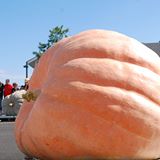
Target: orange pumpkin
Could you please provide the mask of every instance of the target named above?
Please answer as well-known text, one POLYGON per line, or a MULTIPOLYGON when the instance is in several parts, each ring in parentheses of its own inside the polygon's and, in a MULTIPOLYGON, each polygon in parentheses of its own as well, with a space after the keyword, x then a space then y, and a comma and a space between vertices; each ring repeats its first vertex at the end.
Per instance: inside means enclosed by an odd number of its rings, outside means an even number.
POLYGON ((34 91, 39 90, 40 93, 36 101, 26 102, 23 104, 16 120, 16 141, 21 151, 28 155, 47 160, 69 158, 69 159, 80 158, 80 159, 87 158, 135 159, 156 158, 160 157, 160 63, 160 59, 157 54, 139 42, 134 39, 113 31, 95 30, 90 30, 65 39, 61 41, 47 51, 41 58, 31 78, 29 91, 34 91))

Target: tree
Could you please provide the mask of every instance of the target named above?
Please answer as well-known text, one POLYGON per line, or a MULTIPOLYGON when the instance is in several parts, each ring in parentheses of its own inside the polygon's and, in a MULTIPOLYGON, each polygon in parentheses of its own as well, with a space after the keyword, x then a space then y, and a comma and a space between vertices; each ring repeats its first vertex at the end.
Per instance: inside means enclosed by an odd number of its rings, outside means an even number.
POLYGON ((37 56, 38 60, 44 52, 50 47, 52 46, 60 40, 68 36, 67 34, 69 30, 68 28, 64 29, 62 24, 61 26, 59 26, 61 27, 57 26, 51 30, 49 30, 50 33, 48 37, 48 42, 46 43, 42 43, 40 41, 38 47, 39 51, 37 51, 39 52, 35 51, 32 53, 37 56))

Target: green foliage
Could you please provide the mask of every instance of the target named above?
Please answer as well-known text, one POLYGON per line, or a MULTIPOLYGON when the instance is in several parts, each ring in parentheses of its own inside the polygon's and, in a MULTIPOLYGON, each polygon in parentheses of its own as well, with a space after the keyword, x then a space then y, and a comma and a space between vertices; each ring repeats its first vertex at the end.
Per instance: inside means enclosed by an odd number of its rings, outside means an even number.
POLYGON ((62 24, 62 26, 58 27, 60 26, 57 26, 51 30, 49 30, 50 33, 48 37, 48 42, 46 43, 42 43, 40 42, 38 46, 39 51, 37 51, 39 52, 35 51, 32 53, 37 56, 38 60, 44 52, 50 47, 52 46, 60 40, 68 36, 67 35, 67 34, 69 30, 68 28, 64 29, 63 26, 62 24))

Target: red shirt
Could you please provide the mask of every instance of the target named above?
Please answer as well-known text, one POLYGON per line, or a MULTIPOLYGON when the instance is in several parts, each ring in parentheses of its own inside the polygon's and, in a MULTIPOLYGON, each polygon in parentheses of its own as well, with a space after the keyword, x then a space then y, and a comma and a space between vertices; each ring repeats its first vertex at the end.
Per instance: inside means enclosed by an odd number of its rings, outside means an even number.
POLYGON ((11 94, 12 92, 12 88, 13 88, 11 84, 5 84, 4 87, 4 97, 6 97, 6 96, 11 94))

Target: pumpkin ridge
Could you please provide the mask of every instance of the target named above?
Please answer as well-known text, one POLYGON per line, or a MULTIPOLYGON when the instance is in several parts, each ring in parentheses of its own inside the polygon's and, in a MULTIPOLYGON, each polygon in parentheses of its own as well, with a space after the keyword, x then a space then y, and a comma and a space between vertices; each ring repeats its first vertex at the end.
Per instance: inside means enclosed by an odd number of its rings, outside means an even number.
MULTIPOLYGON (((65 59, 71 60, 71 58, 75 57, 77 58, 78 56, 85 57, 88 55, 90 57, 92 57, 94 53, 95 57, 96 58, 100 57, 109 58, 118 59, 121 61, 131 62, 132 59, 132 62, 148 68, 149 68, 155 72, 160 74, 160 70, 158 71, 156 67, 155 71, 155 64, 156 64, 157 67, 159 62, 160 63, 159 59, 158 59, 157 55, 152 56, 154 55, 153 54, 147 53, 150 58, 149 59, 145 58, 146 56, 143 57, 143 55, 138 55, 138 53, 132 49, 131 49, 132 47, 128 45, 129 42, 125 44, 123 42, 121 45, 121 49, 122 48, 125 48, 123 52, 123 50, 119 50, 115 51, 115 49, 110 50, 110 48, 107 48, 106 45, 102 44, 105 42, 101 42, 101 48, 99 45, 98 48, 89 48, 85 47, 84 48, 86 42, 82 42, 84 43, 84 46, 81 44, 82 45, 78 47, 80 48, 73 48, 75 47, 70 48, 64 47, 65 46, 59 48, 59 50, 55 50, 55 54, 54 55, 56 59, 59 58, 57 59, 61 58, 61 60, 66 62, 66 60, 65 59), (59 52, 63 53, 63 57, 61 57, 61 53, 59 56, 59 52), (134 52, 135 56, 132 54, 130 53, 134 52), (122 46, 126 46, 124 47, 122 47, 122 46), (157 61, 154 63, 153 62, 157 61), (65 58, 63 58, 64 56, 65 58), (70 59, 68 59, 69 57, 70 59), (79 52, 80 51, 82 52, 79 52), (79 54, 80 53, 82 54, 79 54), (68 55, 70 56, 67 56, 68 55)), ((132 43, 133 39, 130 43, 134 45, 134 43, 133 41, 132 43)), ((94 40, 90 39, 88 39, 92 42, 94 40)), ((147 48, 148 47, 145 47, 147 51, 148 52, 149 52, 147 48)), ((138 44, 141 46, 141 45, 143 46, 142 44, 138 44)), ((69 39, 72 40, 72 39, 73 38, 69 39)), ((88 42, 89 44, 91 43, 89 42, 88 42)), ((74 46, 74 45, 75 44, 71 45, 74 46)), ((60 62, 59 59, 58 62, 60 62)), ((96 44, 96 39, 95 42, 96 44)), ((67 42, 66 43, 67 45, 67 42)))
POLYGON ((134 91, 143 95, 144 95, 151 100, 156 103, 160 104, 160 98, 158 98, 159 94, 158 91, 158 87, 160 90, 160 76, 157 74, 146 68, 124 62, 114 61, 107 59, 103 60, 103 59, 94 60, 94 59, 81 58, 83 59, 78 59, 70 61, 57 69, 55 73, 55 71, 49 71, 53 73, 53 77, 66 80, 62 83, 69 83, 66 81, 81 81, 87 83, 91 83, 96 84, 102 86, 113 86, 122 88, 128 90, 134 91), (125 75, 126 71, 133 75, 132 76, 128 75, 125 75), (102 68, 106 68, 107 69, 102 72, 100 72, 102 68), (145 92, 149 89, 147 88, 150 88, 150 92, 145 92), (80 65, 85 62, 86 61, 85 65, 80 65), (88 60, 91 63, 87 63, 88 60), (102 67, 101 63, 103 63, 102 67), (116 78, 114 77, 118 77, 118 79, 116 78), (140 86, 144 85, 144 87, 140 86), (152 92, 154 93, 156 94, 152 94, 152 92), (94 65, 97 64, 96 66, 94 65))
MULTIPOLYGON (((125 128, 116 124, 111 123, 109 122, 105 119, 95 114, 92 113, 94 112, 90 113, 93 114, 93 116, 98 117, 96 118, 103 120, 105 123, 109 123, 113 125, 111 126, 115 125, 114 126, 122 129, 126 132, 127 132, 129 131, 125 128)), ((146 143, 149 143, 151 141, 142 136, 136 134, 132 132, 131 135, 133 135, 131 136, 136 135, 136 137, 142 140, 142 139, 148 142, 146 143)), ((82 111, 86 112, 86 109, 83 108, 82 111)), ((73 104, 68 104, 71 105, 73 104)), ((91 112, 87 112, 89 113, 91 112)))
MULTIPOLYGON (((22 127, 18 130, 21 130, 19 134, 19 138, 18 143, 20 146, 20 147, 22 150, 26 155, 31 155, 29 156, 34 155, 35 157, 35 152, 37 153, 41 151, 39 150, 37 150, 36 144, 33 139, 33 137, 28 134, 27 137, 28 138, 30 138, 29 144, 30 142, 34 147, 34 151, 29 149, 28 147, 28 149, 25 147, 29 145, 26 145, 25 140, 26 142, 26 138, 23 137, 27 136, 22 132, 25 132, 26 130, 26 126, 31 115, 33 111, 33 110, 31 110, 21 126, 22 127)), ((30 103, 32 102, 28 102, 26 103, 30 103)), ((31 108, 33 109, 33 107, 31 108)), ((41 154, 43 154, 42 152, 41 154)))
MULTIPOLYGON (((31 112, 34 104, 32 100, 32 102, 24 102, 23 106, 25 105, 27 105, 27 110, 29 106, 28 106, 29 104, 31 108, 29 108, 29 112, 25 113, 25 116, 23 115, 24 116, 23 119, 24 120, 19 121, 19 113, 16 119, 16 132, 15 130, 16 134, 16 141, 20 149, 25 153, 25 152, 27 153, 26 149, 25 151, 25 146, 23 142, 22 141, 22 136, 24 131, 24 127, 27 122, 28 118, 29 120, 30 114, 31 112), (18 137, 20 138, 17 138, 18 137)), ((22 111, 24 115, 24 113, 23 110, 25 109, 22 107, 20 111, 20 115, 22 111)))
MULTIPOLYGON (((54 88, 54 91, 53 98, 57 98, 56 99, 61 101, 67 103, 80 107, 84 108, 88 106, 83 106, 84 104, 79 100, 77 100, 81 97, 82 102, 85 101, 89 101, 83 98, 85 97, 82 97, 81 96, 81 93, 81 92, 77 90, 77 96, 75 96, 74 92, 70 90, 68 91, 68 86, 67 88, 64 88, 61 83, 60 85, 62 89, 63 88, 63 91, 58 89, 59 88, 54 88), (71 95, 67 93, 72 93, 71 95), (69 100, 73 99, 72 100, 72 101, 69 100)), ((125 99, 120 100, 121 98, 121 96, 119 100, 118 99, 108 100, 110 102, 101 102, 103 103, 101 104, 106 103, 109 105, 123 105, 123 109, 125 105, 130 106, 131 106, 131 102, 128 104, 125 99), (126 102, 127 103, 122 103, 122 102, 126 102), (114 103, 112 102, 113 100, 114 102, 114 103)), ((124 91, 130 93, 130 91, 123 90, 121 89, 117 89, 114 87, 108 87, 117 92, 118 90, 122 92, 123 93, 124 91)), ((153 104, 152 105, 152 107, 156 107, 159 111, 159 107, 155 104, 152 102, 149 101, 145 103, 153 104)), ((86 87, 90 85, 91 86, 96 86, 93 84, 86 84, 81 82, 77 82, 78 84, 82 84, 86 86, 86 87)), ((45 89, 47 92, 44 91, 43 93, 48 95, 53 96, 48 92, 48 89, 45 89)), ((132 98, 132 102, 136 102, 139 107, 142 105, 140 104, 133 99, 132 98)), ((90 106, 94 106, 95 102, 92 103, 88 102, 89 107, 90 106)), ((105 87, 97 86, 99 88, 103 88, 107 89, 105 87)), ((88 95, 90 97, 94 97, 94 93, 93 95, 88 95)), ((113 98, 114 98, 114 95, 107 95, 110 96, 113 98)), ((95 95, 98 95, 98 92, 95 92, 95 95)), ((146 97, 140 97, 142 100, 146 97)), ((130 108, 132 109, 135 110, 135 107, 130 108)), ((131 95, 137 93, 132 93, 131 91, 131 95)), ((100 96, 96 97, 99 99, 100 99, 100 96)), ((74 88, 72 89, 76 91, 76 89, 74 88)), ((97 109, 95 112, 99 112, 97 109)), ((142 110, 139 110, 139 112, 142 112, 142 110)), ((77 83, 75 82, 69 82, 72 83, 77 83)), ((148 106, 149 108, 153 110, 153 109, 148 106)), ((140 131, 141 133, 141 129, 140 127, 140 131)), ((149 130, 147 133, 149 134, 149 130)), ((103 97, 101 100, 104 99, 103 97)), ((58 86, 58 84, 55 85, 58 86)), ((70 89, 71 87, 71 86, 69 87, 70 89)), ((85 92, 83 91, 82 91, 83 93, 85 92)), ((86 96, 87 94, 87 93, 85 94, 86 96)), ((107 98, 106 96, 105 100, 107 98)), ((104 92, 105 94, 105 89, 104 92)), ((138 96, 140 95, 135 95, 138 96)), ((90 110, 92 110, 91 108, 90 110)), ((148 112, 147 114, 149 114, 148 112)), ((141 117, 143 117, 142 115, 141 117)), ((138 134, 140 134, 139 132, 138 134)), ((115 95, 116 97, 116 94, 115 95)))
MULTIPOLYGON (((144 63, 142 64, 139 63, 141 62, 137 62, 134 58, 128 57, 125 58, 127 59, 119 59, 116 57, 117 58, 113 57, 106 57, 104 53, 103 51, 103 53, 95 56, 95 55, 90 55, 86 53, 83 54, 85 55, 79 55, 79 56, 75 54, 72 58, 70 56, 70 59, 62 60, 64 61, 58 64, 56 63, 58 62, 54 62, 52 65, 54 64, 56 68, 57 67, 60 66, 70 61, 80 58, 93 58, 102 59, 100 58, 107 59, 116 60, 120 62, 124 62, 132 64, 142 67, 147 68, 153 72, 159 75, 160 75, 160 71, 157 70, 157 71, 153 68, 152 64, 148 64, 142 61, 141 63, 144 63), (73 57, 75 56, 76 58, 73 57), (132 63, 131 62, 132 60, 132 63)), ((54 59, 58 58, 56 57, 56 56, 52 58, 54 59)), ((93 49, 92 51, 89 51, 93 53, 93 49)), ((64 59, 63 57, 60 59, 64 59)), ((94 53, 96 54, 96 52, 94 53)), ((68 54, 67 52, 66 54, 68 54)))
MULTIPOLYGON (((129 129, 122 125, 118 123, 116 122, 118 121, 115 121, 109 120, 103 117, 99 114, 97 114, 97 113, 83 107, 84 112, 85 111, 88 111, 97 117, 104 120, 105 121, 110 123, 116 126, 121 128, 122 129, 126 130, 127 131, 132 131, 132 134, 144 140, 148 141, 148 143, 152 141, 150 140, 146 139, 149 138, 142 135, 138 135, 140 134, 135 132, 131 129, 129 129)), ((57 101, 60 102, 65 102, 61 99, 58 99, 57 97, 57 101)), ((77 106, 81 107, 83 106, 81 106, 77 104, 76 103, 77 106)), ((68 103, 69 105, 73 105, 74 104, 68 103)))
MULTIPOLYGON (((144 139, 144 140, 148 142, 145 143, 148 143, 149 140, 146 140, 144 138, 137 136, 138 139, 144 139)), ((106 125, 106 123, 110 125, 111 126, 112 126, 114 125, 112 125, 108 122, 104 120, 103 120, 105 123, 106 125)), ((101 117, 98 117, 95 115, 93 115, 93 117, 97 117, 98 119, 101 117)), ((124 129, 123 128, 124 132, 128 132, 126 131, 128 130, 124 129)), ((114 126, 115 127, 121 128, 120 127, 120 126, 114 126)), ((132 133, 127 133, 133 135, 135 134, 132 133)), ((82 110, 82 112, 87 112, 84 110, 82 110)), ((92 116, 92 113, 88 113, 86 114, 91 114, 92 116)), ((56 112, 55 115, 57 115, 56 112)), ((63 101, 62 103, 64 103, 63 101)), ((71 106, 70 104, 69 106, 71 106)), ((61 123, 60 121, 59 123, 61 123)), ((57 104, 57 101, 56 102, 57 104)), ((74 107, 74 106, 73 105, 73 107, 74 107)), ((44 109, 45 109, 45 108, 44 107, 44 109)), ((35 111, 34 110, 34 112, 35 112, 35 111)), ((52 114, 52 116, 53 116, 53 115, 52 114)), ((57 120, 57 119, 56 118, 56 120, 57 120)), ((101 120, 102 120, 103 119, 101 119, 101 120)), ((67 133, 67 132, 66 131, 66 133, 67 133)), ((76 141, 75 140, 75 142, 76 142, 76 141)), ((83 147, 84 149, 84 146, 83 147)))

